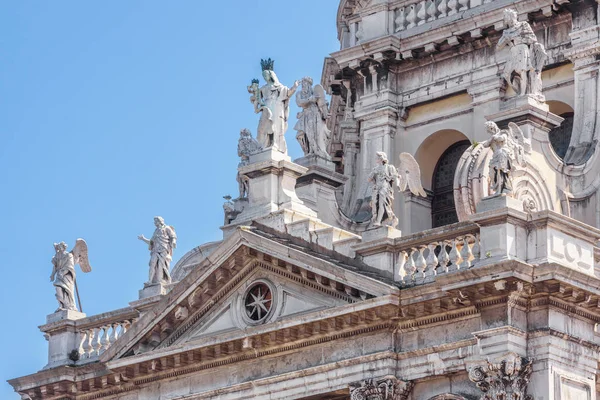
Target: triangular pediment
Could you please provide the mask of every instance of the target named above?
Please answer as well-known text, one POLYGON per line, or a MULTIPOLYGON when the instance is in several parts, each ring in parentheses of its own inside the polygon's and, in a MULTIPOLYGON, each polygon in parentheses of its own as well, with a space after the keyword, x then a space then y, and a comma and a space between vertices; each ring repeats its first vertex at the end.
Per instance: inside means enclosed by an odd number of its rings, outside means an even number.
POLYGON ((375 279, 361 272, 361 266, 339 255, 331 254, 320 256, 286 240, 277 240, 271 235, 262 235, 258 232, 239 228, 209 256, 201 262, 157 304, 143 314, 139 320, 102 355, 101 360, 105 362, 122 358, 133 357, 193 343, 210 343, 224 337, 244 335, 251 331, 268 329, 272 326, 283 326, 295 319, 305 319, 324 310, 348 306, 383 296, 396 296, 399 290, 391 283, 375 279), (271 303, 265 303, 265 293, 268 289, 271 303))

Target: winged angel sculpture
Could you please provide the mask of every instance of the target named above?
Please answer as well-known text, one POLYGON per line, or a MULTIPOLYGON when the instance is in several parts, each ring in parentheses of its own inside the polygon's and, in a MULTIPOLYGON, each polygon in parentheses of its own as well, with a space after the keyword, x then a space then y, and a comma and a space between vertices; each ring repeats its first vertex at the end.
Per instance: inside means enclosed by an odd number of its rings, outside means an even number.
POLYGON ((77 239, 76 243, 71 252, 67 251, 67 244, 64 242, 54 243, 55 253, 52 259, 53 269, 50 278, 56 289, 56 297, 60 307, 55 311, 68 310, 77 310, 75 302, 75 294, 77 290, 76 281, 75 264, 79 264, 82 272, 89 273, 92 269, 89 263, 87 243, 82 239, 77 239))
POLYGON ((511 122, 508 125, 508 129, 500 129, 495 122, 489 121, 485 125, 487 130, 491 135, 490 139, 482 143, 482 146, 491 148, 493 154, 489 164, 492 171, 490 179, 490 189, 495 195, 504 194, 511 194, 513 190, 512 179, 512 174, 517 166, 526 167, 525 152, 525 138, 523 132, 515 123, 511 122))
POLYGON ((418 163, 410 153, 402 153, 399 155, 400 163, 398 171, 395 166, 388 163, 388 159, 385 152, 376 152, 376 165, 370 175, 369 180, 373 185, 371 198, 372 218, 371 222, 372 226, 379 226, 383 224, 396 227, 399 222, 393 211, 394 192, 393 188, 394 182, 401 191, 408 189, 415 195, 427 197, 421 183, 420 170, 418 163))

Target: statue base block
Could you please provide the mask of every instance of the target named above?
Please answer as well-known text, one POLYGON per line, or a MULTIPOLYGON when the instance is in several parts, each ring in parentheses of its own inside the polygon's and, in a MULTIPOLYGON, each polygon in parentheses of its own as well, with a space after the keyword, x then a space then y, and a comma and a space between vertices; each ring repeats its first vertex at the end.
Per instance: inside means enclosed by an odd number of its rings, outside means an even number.
POLYGON ((518 200, 505 194, 501 194, 484 198, 476 205, 477 213, 481 213, 494 210, 498 210, 507 208, 514 209, 519 211, 523 211, 523 204, 518 200))
POLYGON ((249 160, 249 164, 258 163, 268 161, 286 161, 291 162, 291 158, 287 154, 280 151, 271 147, 264 149, 257 153, 250 155, 249 160))
POLYGON ((86 314, 75 310, 61 310, 49 315, 46 318, 46 324, 48 324, 64 320, 76 320, 81 319, 86 317, 86 314))
POLYGON ((163 284, 145 284, 143 289, 139 291, 139 300, 144 299, 152 297, 164 295, 167 293, 166 286, 163 284))
POLYGON ((374 227, 367 230, 362 234, 362 241, 365 242, 380 241, 378 240, 392 239, 401 237, 401 231, 397 229, 390 226, 377 226, 379 227, 374 227))
POLYGON ((316 155, 308 155, 294 160, 295 163, 301 165, 310 169, 312 167, 318 167, 323 168, 329 170, 335 170, 335 164, 331 161, 323 158, 316 155))

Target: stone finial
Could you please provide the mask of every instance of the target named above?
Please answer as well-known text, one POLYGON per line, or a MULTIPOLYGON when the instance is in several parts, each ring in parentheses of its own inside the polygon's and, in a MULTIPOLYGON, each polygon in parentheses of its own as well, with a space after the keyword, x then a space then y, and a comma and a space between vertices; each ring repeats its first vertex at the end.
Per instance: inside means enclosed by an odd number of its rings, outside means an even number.
POLYGON ((369 379, 355 383, 350 384, 350 400, 406 400, 408 397, 414 385, 412 381, 402 381, 393 376, 389 376, 378 379, 369 379))
POLYGON ((469 370, 469 379, 476 384, 479 389, 485 394, 481 396, 480 400, 497 400, 510 399, 533 400, 533 396, 525 394, 531 377, 533 361, 513 353, 507 356, 494 363, 488 361, 483 365, 474 367, 469 370))

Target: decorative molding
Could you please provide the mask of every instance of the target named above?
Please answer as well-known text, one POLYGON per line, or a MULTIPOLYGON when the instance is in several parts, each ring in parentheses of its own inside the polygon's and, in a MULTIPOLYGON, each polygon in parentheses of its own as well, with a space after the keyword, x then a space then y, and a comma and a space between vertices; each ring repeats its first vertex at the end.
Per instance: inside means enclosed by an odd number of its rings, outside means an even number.
POLYGON ((414 383, 410 381, 402 381, 393 376, 387 376, 379 379, 369 379, 354 383, 349 385, 350 391, 350 400, 406 400, 412 390, 414 383))
POLYGON ((526 394, 527 386, 531 377, 533 361, 522 357, 514 353, 510 353, 505 357, 494 363, 487 361, 485 365, 478 366, 474 367, 469 370, 469 379, 476 384, 479 389, 485 394, 480 397, 480 400, 504 400, 508 399, 533 400, 532 396, 526 394))

